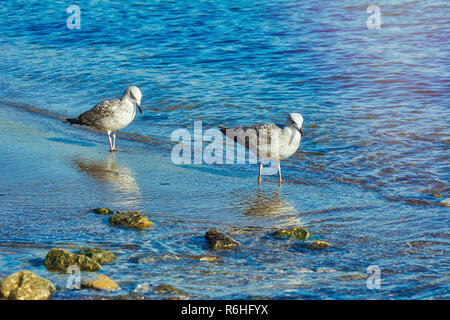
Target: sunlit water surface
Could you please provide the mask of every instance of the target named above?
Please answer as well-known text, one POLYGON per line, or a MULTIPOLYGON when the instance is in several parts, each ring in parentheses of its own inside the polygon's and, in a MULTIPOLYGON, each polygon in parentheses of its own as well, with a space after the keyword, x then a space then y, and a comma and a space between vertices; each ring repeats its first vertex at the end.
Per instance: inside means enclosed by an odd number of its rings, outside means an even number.
POLYGON ((450 6, 445 0, 380 2, 382 29, 367 29, 367 3, 356 1, 321 2, 317 1, 241 1, 187 2, 93 1, 81 5, 81 30, 70 30, 66 28, 67 2, 1 2, 0 7, 0 135, 0 277, 26 268, 52 280, 58 286, 57 299, 83 298, 103 296, 163 298, 151 289, 160 284, 174 285, 191 298, 314 298, 325 299, 362 298, 449 298, 449 210, 439 203, 449 196, 450 82, 449 58, 450 6), (193 121, 202 121, 203 129, 271 121, 282 124, 288 112, 300 112, 305 120, 301 149, 282 164, 285 182, 280 188, 269 175, 260 188, 256 183, 256 165, 174 165, 171 161, 171 133, 180 127, 193 131, 193 121), (68 275, 47 272, 41 263, 49 249, 58 246, 74 251, 80 246, 93 246, 111 249, 120 260, 101 269, 123 288, 115 293, 63 290, 68 275), (60 124, 60 119, 82 112, 102 99, 117 97, 132 83, 142 90, 144 113, 123 131, 130 134, 117 141, 121 152, 109 156, 105 136, 60 124), (88 209, 101 206, 119 210, 140 210, 156 223, 153 229, 143 232, 109 227, 106 218, 92 214, 88 209), (329 250, 306 250, 300 241, 280 241, 270 236, 273 227, 303 225, 314 233, 312 239, 331 242, 329 250), (222 228, 243 244, 240 249, 215 252, 207 249, 203 234, 211 227, 222 228), (368 290, 366 268, 372 264, 381 268, 382 285, 380 290, 368 290), (210 263, 196 259, 195 255, 217 255, 221 261, 210 263))

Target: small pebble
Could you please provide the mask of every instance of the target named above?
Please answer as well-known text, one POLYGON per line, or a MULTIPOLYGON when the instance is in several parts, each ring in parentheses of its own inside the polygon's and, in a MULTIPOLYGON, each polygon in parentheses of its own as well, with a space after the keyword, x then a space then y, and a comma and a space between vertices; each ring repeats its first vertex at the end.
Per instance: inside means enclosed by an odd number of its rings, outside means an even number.
POLYGON ((112 214, 113 212, 113 211, 107 208, 95 208, 97 209, 93 209, 92 211, 97 214, 112 214))

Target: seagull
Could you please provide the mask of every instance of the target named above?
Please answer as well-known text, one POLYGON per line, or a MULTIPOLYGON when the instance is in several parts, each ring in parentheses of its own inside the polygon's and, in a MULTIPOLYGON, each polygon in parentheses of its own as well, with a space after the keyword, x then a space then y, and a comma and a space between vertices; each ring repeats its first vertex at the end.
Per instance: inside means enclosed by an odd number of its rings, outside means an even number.
POLYGON ((115 145, 116 131, 124 128, 134 120, 136 113, 136 107, 138 108, 141 114, 142 114, 141 102, 142 94, 138 87, 134 86, 130 86, 125 91, 121 99, 106 100, 98 103, 91 109, 81 114, 76 118, 69 118, 65 120, 70 124, 76 124, 88 126, 103 131, 107 132, 110 147, 110 151, 115 151, 115 145))
POLYGON ((303 121, 303 117, 298 113, 289 113, 283 129, 272 123, 259 124, 249 127, 243 127, 231 128, 219 127, 220 131, 227 137, 242 145, 246 148, 253 152, 260 161, 259 168, 258 183, 261 183, 261 176, 263 164, 263 160, 278 161, 278 169, 279 183, 282 182, 280 162, 294 154, 298 149, 303 133, 302 127, 303 121))

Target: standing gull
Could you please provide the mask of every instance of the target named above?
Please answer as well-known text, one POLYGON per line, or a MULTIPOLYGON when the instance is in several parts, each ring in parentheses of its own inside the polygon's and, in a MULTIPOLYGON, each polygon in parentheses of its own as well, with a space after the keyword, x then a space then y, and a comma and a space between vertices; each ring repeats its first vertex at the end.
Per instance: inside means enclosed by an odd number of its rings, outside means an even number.
POLYGON ((106 100, 98 103, 91 109, 81 114, 76 118, 69 118, 65 120, 71 124, 77 124, 92 127, 107 133, 110 147, 110 151, 115 151, 115 145, 116 131, 124 128, 134 120, 136 113, 136 107, 139 108, 140 113, 142 114, 141 102, 142 94, 138 87, 134 86, 130 86, 125 91, 121 99, 106 100))
POLYGON ((279 182, 282 183, 280 161, 289 157, 297 151, 303 134, 302 128, 303 118, 299 113, 290 113, 283 128, 271 123, 265 124, 259 124, 249 127, 226 128, 222 127, 220 129, 223 134, 253 152, 260 161, 258 180, 260 184, 263 162, 263 160, 278 161, 278 168, 279 182))

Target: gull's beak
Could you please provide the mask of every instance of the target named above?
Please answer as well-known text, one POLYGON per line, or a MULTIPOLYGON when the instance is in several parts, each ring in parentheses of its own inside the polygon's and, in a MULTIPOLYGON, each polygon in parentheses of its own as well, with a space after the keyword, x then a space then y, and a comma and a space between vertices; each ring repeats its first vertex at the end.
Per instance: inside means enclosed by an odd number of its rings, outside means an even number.
POLYGON ((136 104, 136 105, 138 108, 141 114, 143 113, 141 112, 143 112, 140 104, 136 104))
POLYGON ((304 133, 303 135, 303 131, 301 127, 299 128, 297 128, 301 136, 303 137, 304 133))

